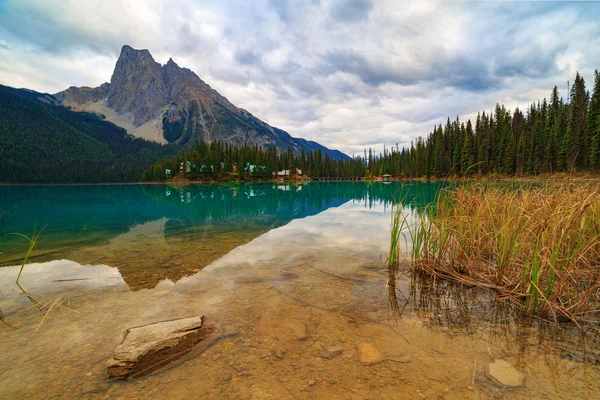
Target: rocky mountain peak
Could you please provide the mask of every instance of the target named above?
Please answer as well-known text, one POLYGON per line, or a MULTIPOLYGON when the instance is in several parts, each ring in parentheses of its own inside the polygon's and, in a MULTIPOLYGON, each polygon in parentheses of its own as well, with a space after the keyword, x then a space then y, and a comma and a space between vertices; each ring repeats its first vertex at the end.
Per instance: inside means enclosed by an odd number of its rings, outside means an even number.
POLYGON ((107 106, 119 112, 127 111, 133 113, 134 119, 134 124, 138 126, 151 119, 160 107, 167 101, 168 91, 161 72, 161 65, 154 60, 148 50, 136 50, 125 44, 122 49, 113 73, 107 100, 107 106))
POLYGON ((121 46, 122 47, 119 59, 129 59, 136 58, 140 59, 145 58, 143 59, 148 59, 154 62, 154 60, 148 49, 135 49, 128 45, 121 46))
POLYGON ((210 141, 217 140, 240 144, 244 143, 283 148, 290 148, 298 154, 303 146, 306 150, 319 148, 329 152, 335 158, 346 157, 342 153, 331 151, 315 143, 291 137, 287 132, 273 127, 257 118, 250 113, 237 107, 203 81, 190 69, 179 67, 171 57, 164 66, 155 61, 147 49, 137 50, 125 44, 122 48, 109 84, 104 84, 97 88, 71 88, 56 94, 56 98, 63 101, 65 105, 102 114, 110 121, 126 129, 133 135, 164 143, 178 143, 184 146, 191 146, 198 140, 210 141))
POLYGON ((155 61, 150 53, 147 49, 137 50, 127 45, 123 46, 119 57, 115 66, 111 80, 111 84, 121 84, 121 79, 131 77, 136 74, 153 73, 160 70, 160 65, 155 61))

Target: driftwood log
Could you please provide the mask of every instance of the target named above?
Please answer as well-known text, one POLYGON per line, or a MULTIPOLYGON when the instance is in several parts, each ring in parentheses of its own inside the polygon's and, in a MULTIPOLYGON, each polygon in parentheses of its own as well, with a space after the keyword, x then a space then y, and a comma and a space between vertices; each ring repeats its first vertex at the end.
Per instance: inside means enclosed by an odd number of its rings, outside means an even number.
POLYGON ((138 378, 153 372, 186 355, 191 352, 195 345, 211 336, 218 329, 213 325, 203 325, 204 315, 199 315, 186 318, 159 322, 128 329, 122 342, 116 349, 108 362, 107 373, 111 379, 119 379, 138 378))

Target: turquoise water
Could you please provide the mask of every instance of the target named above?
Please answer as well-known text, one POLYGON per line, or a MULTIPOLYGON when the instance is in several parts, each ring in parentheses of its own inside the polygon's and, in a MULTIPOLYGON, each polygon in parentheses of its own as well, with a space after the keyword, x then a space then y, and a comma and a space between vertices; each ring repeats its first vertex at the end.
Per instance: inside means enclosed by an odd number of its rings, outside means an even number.
MULTIPOLYGON (((399 200, 408 219, 435 200, 442 186, 432 183, 339 183, 207 185, 0 186, 0 233, 44 231, 17 287, 14 282, 28 242, 16 236, 4 236, 0 244, 0 399, 43 398, 297 399, 302 398, 357 399, 597 398, 600 394, 600 354, 597 334, 583 333, 571 325, 557 326, 542 320, 523 318, 506 303, 496 301, 494 293, 387 270, 392 203, 399 200), (235 332, 204 351, 142 378, 119 383, 108 380, 106 363, 128 328, 198 314, 220 329, 235 332), (503 359, 526 378, 518 387, 505 387, 489 376, 489 365, 503 359), (333 359, 321 357, 322 349, 334 344, 344 351, 333 359), (374 363, 364 361, 365 347, 374 363)), ((411 246, 408 234, 402 241, 407 251, 411 246)))
MULTIPOLYGON (((364 204, 366 208, 380 207, 389 208, 394 198, 399 198, 412 207, 423 207, 435 198, 439 185, 430 183, 409 184, 357 183, 314 183, 299 185, 263 183, 259 184, 207 184, 176 187, 160 185, 0 186, 0 236, 15 231, 29 236, 43 228, 35 255, 40 260, 55 259, 75 248, 102 243, 126 232, 135 225, 166 219, 165 228, 167 236, 201 231, 207 227, 214 229, 220 228, 229 232, 254 230, 258 233, 287 224, 292 220, 318 214, 324 210, 351 202, 364 204)), ((9 236, 0 242, 0 266, 14 264, 23 256, 26 246, 24 240, 9 236)))

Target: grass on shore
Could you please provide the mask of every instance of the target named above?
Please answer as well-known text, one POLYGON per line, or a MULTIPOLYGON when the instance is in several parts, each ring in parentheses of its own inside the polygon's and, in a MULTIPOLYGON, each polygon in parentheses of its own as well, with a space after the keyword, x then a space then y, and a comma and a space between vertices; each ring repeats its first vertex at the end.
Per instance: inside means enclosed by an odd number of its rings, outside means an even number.
POLYGON ((600 184, 575 182, 546 182, 543 186, 523 186, 516 188, 493 184, 474 183, 459 186, 444 192, 436 203, 420 214, 409 225, 401 207, 397 207, 393 217, 390 266, 399 262, 402 232, 406 227, 412 243, 412 267, 414 272, 477 286, 495 289, 504 297, 520 304, 525 312, 551 317, 556 321, 563 319, 578 321, 597 319, 600 314, 600 184))

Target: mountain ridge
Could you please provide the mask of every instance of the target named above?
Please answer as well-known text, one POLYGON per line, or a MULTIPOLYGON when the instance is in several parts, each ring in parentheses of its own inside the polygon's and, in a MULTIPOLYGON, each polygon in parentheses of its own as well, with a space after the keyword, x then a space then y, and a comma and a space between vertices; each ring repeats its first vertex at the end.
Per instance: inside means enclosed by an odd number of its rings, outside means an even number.
POLYGON ((124 44, 110 80, 95 88, 85 87, 71 87, 54 95, 62 103, 77 111, 88 111, 102 115, 109 121, 125 129, 134 136, 164 144, 172 142, 188 149, 197 141, 221 141, 239 145, 244 143, 264 147, 276 146, 282 150, 290 148, 298 155, 303 147, 305 151, 319 150, 335 159, 349 158, 346 154, 323 146, 316 142, 293 137, 285 131, 270 125, 256 117, 251 113, 232 104, 228 99, 212 88, 190 69, 179 67, 171 57, 164 66, 155 61, 147 49, 137 50, 124 44))
POLYGON ((93 113, 83 112, 76 112, 62 105, 60 101, 50 94, 37 92, 27 89, 18 89, 0 85, 0 168, 0 182, 17 183, 88 183, 111 182, 135 182, 140 180, 143 171, 158 160, 175 155, 178 150, 174 145, 162 145, 131 136, 122 128, 117 126, 93 113))

